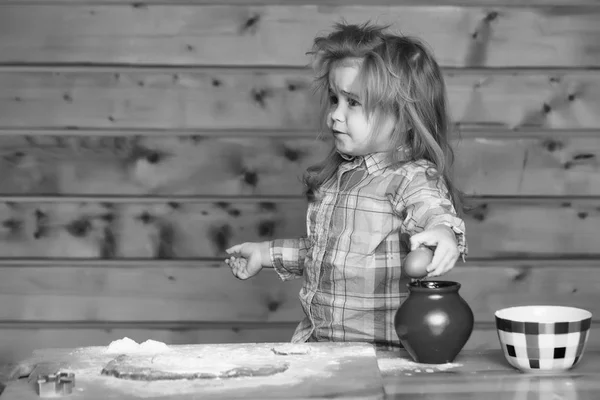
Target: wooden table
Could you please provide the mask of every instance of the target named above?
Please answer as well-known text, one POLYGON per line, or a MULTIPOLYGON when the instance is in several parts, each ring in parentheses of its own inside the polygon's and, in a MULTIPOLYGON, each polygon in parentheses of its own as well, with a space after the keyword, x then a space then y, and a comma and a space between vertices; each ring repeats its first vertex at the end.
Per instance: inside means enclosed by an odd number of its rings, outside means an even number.
MULTIPOLYGON (((452 364, 437 366, 424 366, 412 362, 404 351, 393 352, 377 350, 377 362, 383 378, 385 393, 385 400, 399 399, 408 400, 418 399, 431 400, 538 400, 600 400, 600 348, 597 349, 587 349, 580 364, 572 370, 563 373, 549 374, 524 374, 508 365, 500 350, 472 351, 463 351, 452 364)), ((19 376, 19 365, 0 365, 0 380, 8 381, 19 376)), ((344 382, 339 382, 340 387, 344 387, 344 382)))
POLYGON ((597 349, 587 349, 580 363, 570 371, 548 375, 538 374, 525 374, 511 367, 506 361, 501 350, 473 351, 463 351, 454 362, 455 366, 448 368, 418 368, 408 365, 406 361, 399 361, 399 354, 403 357, 405 353, 377 351, 379 366, 383 377, 387 400, 397 399, 408 400, 418 399, 427 400, 580 400, 600 400, 600 348, 597 349))

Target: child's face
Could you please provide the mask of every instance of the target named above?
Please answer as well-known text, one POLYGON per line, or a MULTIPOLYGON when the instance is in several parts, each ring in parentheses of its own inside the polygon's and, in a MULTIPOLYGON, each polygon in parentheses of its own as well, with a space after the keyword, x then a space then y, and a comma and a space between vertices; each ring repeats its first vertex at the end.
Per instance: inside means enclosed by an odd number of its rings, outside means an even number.
POLYGON ((394 126, 396 122, 394 118, 388 116, 384 117, 381 131, 374 132, 375 124, 374 119, 368 117, 359 97, 360 87, 358 82, 359 67, 357 63, 350 64, 343 63, 331 69, 329 76, 330 91, 329 96, 330 108, 327 118, 327 126, 331 129, 335 139, 335 145, 338 151, 345 154, 355 156, 365 155, 376 152, 387 151, 394 147, 391 140, 394 126))

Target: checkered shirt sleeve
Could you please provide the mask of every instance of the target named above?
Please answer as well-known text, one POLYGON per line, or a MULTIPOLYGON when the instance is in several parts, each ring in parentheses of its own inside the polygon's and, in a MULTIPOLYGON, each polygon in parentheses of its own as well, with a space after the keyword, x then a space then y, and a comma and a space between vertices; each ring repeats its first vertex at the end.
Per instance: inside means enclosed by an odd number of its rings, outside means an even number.
POLYGON ((270 252, 271 262, 275 270, 282 280, 289 280, 301 277, 303 274, 304 262, 310 243, 307 237, 302 237, 293 239, 277 239, 270 242, 270 252))
POLYGON ((460 253, 464 259, 468 251, 465 234, 465 222, 458 217, 455 209, 450 199, 447 187, 442 179, 432 179, 427 176, 427 168, 424 166, 413 171, 398 189, 395 209, 403 216, 402 230, 410 236, 438 225, 445 225, 452 229, 455 233, 460 253))

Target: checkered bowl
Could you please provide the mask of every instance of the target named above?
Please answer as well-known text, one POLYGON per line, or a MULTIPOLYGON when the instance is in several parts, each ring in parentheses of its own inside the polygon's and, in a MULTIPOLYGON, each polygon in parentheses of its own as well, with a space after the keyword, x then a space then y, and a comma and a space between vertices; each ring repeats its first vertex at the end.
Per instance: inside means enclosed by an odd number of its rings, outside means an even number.
POLYGON ((572 368, 581 360, 589 334, 591 323, 592 313, 586 310, 572 307, 541 305, 533 305, 501 309, 495 312, 495 316, 497 331, 500 343, 507 361, 514 367, 524 372, 542 372, 563 371, 572 368))

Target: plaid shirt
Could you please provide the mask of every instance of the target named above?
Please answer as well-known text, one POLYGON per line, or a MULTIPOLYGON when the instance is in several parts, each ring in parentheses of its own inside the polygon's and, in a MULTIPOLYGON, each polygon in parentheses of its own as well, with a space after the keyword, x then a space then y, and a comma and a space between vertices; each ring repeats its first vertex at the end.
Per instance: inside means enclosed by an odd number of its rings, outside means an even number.
POLYGON ((434 165, 426 161, 408 162, 393 165, 386 157, 385 153, 377 153, 350 159, 340 165, 335 179, 331 179, 321 187, 319 200, 309 203, 307 214, 307 237, 275 240, 270 243, 271 262, 282 280, 304 277, 299 296, 305 315, 293 335, 292 342, 318 341, 351 341, 368 342, 388 347, 401 346, 394 327, 395 313, 408 294, 406 285, 411 279, 401 275, 401 261, 410 250, 409 236, 442 223, 455 231, 463 259, 467 251, 464 221, 457 217, 442 180, 427 180, 426 169, 434 165))

